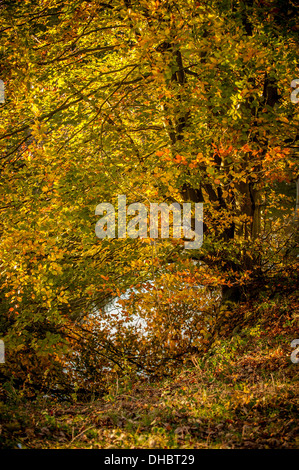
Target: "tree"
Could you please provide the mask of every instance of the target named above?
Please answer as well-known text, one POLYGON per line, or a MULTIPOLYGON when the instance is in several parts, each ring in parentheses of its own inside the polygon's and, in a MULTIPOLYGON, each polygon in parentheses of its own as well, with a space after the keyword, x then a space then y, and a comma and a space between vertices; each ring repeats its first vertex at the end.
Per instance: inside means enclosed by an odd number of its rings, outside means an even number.
MULTIPOLYGON (((297 52, 298 30, 295 17, 297 8, 292 2, 260 1, 173 2, 117 0, 107 2, 47 1, 42 3, 31 1, 1 3, 2 63, 1 75, 7 91, 5 104, 1 106, 2 190, 1 260, 3 329, 11 349, 29 347, 38 355, 54 353, 59 345, 68 345, 65 325, 76 325, 96 309, 100 310, 113 298, 156 277, 154 309, 163 316, 157 297, 167 269, 175 268, 169 279, 170 290, 178 290, 176 280, 184 271, 195 287, 200 284, 217 293, 221 289, 222 309, 252 296, 268 274, 294 269, 296 238, 291 220, 295 202, 295 182, 298 172, 296 156, 292 150, 298 140, 296 106, 290 99, 290 82, 298 75, 297 52), (170 239, 155 244, 155 250, 142 240, 98 240, 94 233, 96 205, 101 202, 116 203, 118 194, 127 194, 127 202, 204 202, 205 235, 201 249, 191 253, 183 252, 183 244, 170 239)), ((180 317, 182 310, 191 318, 196 310, 186 308, 186 301, 175 299, 171 318, 180 317)), ((176 344, 174 357, 188 349, 192 341, 182 349, 176 344)), ((198 302, 203 303, 207 297, 197 291, 198 302)), ((111 343, 103 342, 111 358, 111 343)), ((123 335, 117 341, 125 343, 123 335)))

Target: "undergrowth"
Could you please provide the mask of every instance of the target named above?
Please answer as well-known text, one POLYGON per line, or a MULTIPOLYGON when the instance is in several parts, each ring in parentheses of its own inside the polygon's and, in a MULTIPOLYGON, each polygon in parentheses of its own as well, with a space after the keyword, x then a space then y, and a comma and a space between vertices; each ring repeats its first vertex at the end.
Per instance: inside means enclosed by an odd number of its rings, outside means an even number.
POLYGON ((129 377, 112 382, 108 392, 100 399, 83 402, 76 397, 66 402, 42 397, 31 403, 18 399, 16 392, 10 391, 10 398, 0 403, 1 423, 0 444, 2 448, 173 448, 299 448, 298 397, 298 377, 299 365, 290 360, 292 339, 299 338, 298 321, 298 304, 293 296, 288 302, 265 302, 259 305, 253 322, 247 321, 237 333, 216 338, 210 349, 204 355, 193 355, 170 377, 159 379, 129 377))

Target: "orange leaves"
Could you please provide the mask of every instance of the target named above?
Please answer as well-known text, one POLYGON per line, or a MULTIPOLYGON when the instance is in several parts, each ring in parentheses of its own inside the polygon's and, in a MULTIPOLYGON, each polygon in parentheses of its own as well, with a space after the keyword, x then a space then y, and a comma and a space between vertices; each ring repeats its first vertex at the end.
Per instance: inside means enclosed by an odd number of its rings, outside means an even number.
POLYGON ((188 163, 185 157, 181 155, 177 154, 173 160, 175 163, 179 164, 188 165, 188 163))
POLYGON ((284 159, 290 154, 290 150, 288 149, 284 149, 280 147, 274 147, 267 152, 264 158, 265 162, 270 162, 278 160, 284 159))
POLYGON ((169 161, 173 160, 172 159, 169 155, 170 153, 170 149, 168 148, 164 148, 164 149, 156 151, 156 156, 160 157, 164 156, 164 160, 169 161))
POLYGON ((165 149, 157 151, 156 154, 159 158, 160 157, 164 156, 164 160, 167 161, 172 162, 179 165, 181 164, 184 165, 188 165, 188 162, 185 156, 184 155, 176 154, 175 157, 172 157, 168 154, 170 154, 170 150, 167 148, 165 148, 165 149))
MULTIPOLYGON (((289 183, 291 178, 292 171, 290 169, 294 167, 294 163, 291 159, 290 150, 286 148, 274 147, 269 149, 265 156, 263 160, 264 176, 266 176, 269 182, 285 182, 289 183)), ((294 171, 295 175, 297 173, 294 171)))
POLYGON ((270 183, 277 182, 283 182, 290 183, 290 179, 289 179, 288 175, 281 171, 273 171, 269 170, 271 171, 265 171, 265 177, 267 177, 267 181, 270 183))
POLYGON ((192 169, 196 168, 197 164, 197 163, 198 162, 194 161, 189 164, 189 168, 192 169))
POLYGON ((251 149, 248 144, 245 144, 242 148, 241 150, 244 152, 251 152, 251 149))
POLYGON ((15 307, 13 307, 9 308, 9 312, 12 313, 13 311, 15 315, 19 315, 19 312, 17 311, 16 310, 17 307, 18 309, 19 305, 15 305, 15 307))
POLYGON ((233 146, 231 145, 228 147, 227 148, 225 147, 221 144, 218 146, 213 143, 212 144, 213 148, 214 146, 215 152, 214 150, 214 155, 218 155, 221 157, 225 157, 231 155, 231 154, 233 150, 233 146))
POLYGON ((202 152, 198 153, 195 159, 189 163, 189 168, 193 169, 194 168, 195 168, 201 163, 205 162, 205 158, 202 152))

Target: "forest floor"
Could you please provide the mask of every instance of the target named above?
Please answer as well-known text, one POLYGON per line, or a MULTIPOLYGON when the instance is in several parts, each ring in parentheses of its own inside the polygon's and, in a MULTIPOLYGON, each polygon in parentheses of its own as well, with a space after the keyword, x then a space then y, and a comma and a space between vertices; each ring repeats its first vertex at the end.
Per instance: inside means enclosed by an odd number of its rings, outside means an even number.
POLYGON ((8 403, 0 402, 0 448, 65 449, 84 448, 107 449, 111 448, 172 449, 185 449, 292 448, 299 448, 298 394, 299 390, 299 364, 293 363, 290 358, 292 352, 291 341, 299 336, 299 331, 295 328, 294 315, 290 314, 256 322, 255 326, 248 326, 229 338, 219 338, 207 354, 200 358, 194 356, 190 362, 176 371, 173 377, 152 382, 144 381, 117 385, 106 395, 99 399, 85 403, 77 401, 60 403, 43 398, 34 402, 8 403))

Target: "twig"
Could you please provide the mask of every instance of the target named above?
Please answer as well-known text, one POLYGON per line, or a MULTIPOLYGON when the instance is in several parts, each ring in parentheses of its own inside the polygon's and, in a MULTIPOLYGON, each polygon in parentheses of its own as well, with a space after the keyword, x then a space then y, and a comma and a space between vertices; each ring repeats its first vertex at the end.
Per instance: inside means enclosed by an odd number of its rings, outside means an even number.
POLYGON ((93 425, 88 428, 84 430, 77 435, 73 437, 71 441, 68 443, 70 444, 79 437, 83 434, 87 432, 89 430, 96 427, 97 426, 93 425))

